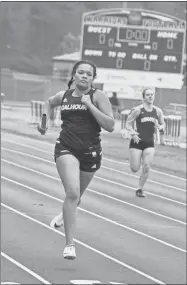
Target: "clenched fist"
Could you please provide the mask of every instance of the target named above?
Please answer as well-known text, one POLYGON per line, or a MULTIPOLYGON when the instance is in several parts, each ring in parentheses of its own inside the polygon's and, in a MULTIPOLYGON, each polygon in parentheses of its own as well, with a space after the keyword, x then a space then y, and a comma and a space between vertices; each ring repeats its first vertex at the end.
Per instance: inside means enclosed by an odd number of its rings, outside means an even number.
POLYGON ((83 103, 88 107, 94 104, 92 102, 90 96, 91 95, 83 95, 81 99, 82 104, 83 103))
POLYGON ((47 126, 46 128, 42 128, 40 123, 39 125, 38 123, 37 128, 37 129, 42 135, 46 135, 45 134, 47 130, 47 126))
POLYGON ((48 127, 47 124, 47 118, 45 114, 42 116, 41 123, 40 122, 37 126, 37 130, 43 135, 45 135, 46 132, 48 127))

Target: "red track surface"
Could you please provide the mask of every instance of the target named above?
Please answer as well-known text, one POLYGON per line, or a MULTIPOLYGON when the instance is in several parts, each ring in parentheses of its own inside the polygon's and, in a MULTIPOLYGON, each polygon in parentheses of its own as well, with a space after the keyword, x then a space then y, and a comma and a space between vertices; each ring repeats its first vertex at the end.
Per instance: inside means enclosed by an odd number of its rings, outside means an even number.
POLYGON ((2 250, 1 263, 1 283, 9 281, 24 284, 83 284, 83 279, 85 284, 91 284, 91 280, 98 281, 93 283, 101 283, 110 284, 114 282, 125 284, 186 284, 186 182, 183 178, 175 177, 165 173, 152 171, 148 182, 145 188, 147 196, 144 200, 134 196, 138 181, 137 177, 130 172, 128 164, 110 160, 103 158, 102 167, 97 173, 83 197, 81 205, 77 213, 77 221, 76 244, 77 258, 73 261, 67 261, 63 259, 62 254, 65 243, 63 228, 57 231, 50 228, 49 223, 54 216, 61 211, 64 194, 63 188, 59 179, 53 159, 53 153, 54 145, 14 135, 2 134, 2 163, 1 167, 2 183, 1 197, 2 205, 1 210, 2 214, 1 223, 1 246, 2 250))

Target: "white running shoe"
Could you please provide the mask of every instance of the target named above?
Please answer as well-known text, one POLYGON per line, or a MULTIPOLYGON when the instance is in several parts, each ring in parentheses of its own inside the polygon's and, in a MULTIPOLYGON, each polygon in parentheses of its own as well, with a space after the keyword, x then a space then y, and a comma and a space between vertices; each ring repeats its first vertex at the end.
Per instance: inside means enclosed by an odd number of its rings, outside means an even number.
POLYGON ((50 224, 50 227, 55 228, 61 227, 63 224, 63 214, 61 213, 59 214, 53 218, 50 224))
POLYGON ((63 252, 63 256, 65 259, 74 260, 76 258, 75 245, 73 244, 69 245, 65 245, 67 246, 65 247, 63 252))

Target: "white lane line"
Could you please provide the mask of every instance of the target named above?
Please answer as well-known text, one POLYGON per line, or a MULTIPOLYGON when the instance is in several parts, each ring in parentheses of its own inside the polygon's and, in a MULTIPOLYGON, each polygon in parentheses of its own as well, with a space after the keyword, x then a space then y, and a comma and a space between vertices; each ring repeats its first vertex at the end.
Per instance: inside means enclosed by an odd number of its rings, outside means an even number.
MULTIPOLYGON (((136 190, 138 189, 124 184, 113 181, 99 176, 93 176, 96 178, 107 182, 113 184, 123 187, 124 187, 128 190, 133 189, 131 190, 136 190)), ((187 204, 176 200, 174 200, 170 198, 168 198, 164 196, 152 193, 153 192, 145 191, 147 193, 152 196, 154 196, 161 199, 169 201, 173 203, 178 203, 176 204, 182 205, 186 207, 187 205, 187 204)))
MULTIPOLYGON (((170 188, 180 191, 185 192, 186 194, 186 190, 181 188, 177 187, 167 184, 159 182, 149 179, 148 178, 148 182, 149 182, 159 185, 170 188)), ((119 173, 125 175, 138 179, 139 179, 139 177, 135 175, 119 170, 104 166, 105 165, 100 166, 105 169, 111 170, 111 171, 119 173)), ((24 154, 34 158, 38 158, 38 157, 23 153, 24 152, 20 152, 16 150, 13 150, 3 147, 0 148, 3 149, 7 151, 10 151, 24 155, 24 154)), ((31 147, 24 145, 25 146, 29 148, 31 147)), ((45 151, 46 154, 46 152, 52 154, 49 152, 45 151)), ((39 150, 38 148, 37 150, 39 150)), ((42 149, 41 151, 43 151, 42 149)))
MULTIPOLYGON (((25 153, 14 150, 6 149, 8 151, 21 154, 35 159, 49 163, 55 165, 55 163, 49 160, 43 159, 43 158, 32 155, 25 153)), ((117 182, 104 178, 101 177, 97 175, 95 175, 94 178, 100 179, 104 181, 106 181, 113 184, 124 187, 129 190, 131 189, 133 190, 137 190, 136 188, 123 184, 117 182)), ((161 199, 167 200, 171 202, 176 203, 181 205, 186 206, 186 204, 182 202, 168 198, 164 196, 155 194, 151 192, 148 191, 144 191, 150 195, 157 197, 161 199)), ((1 159, 2 161, 5 159, 1 159)), ((3 147, 2 148, 3 150, 3 147)))
MULTIPOLYGON (((138 209, 146 211, 153 214, 158 215, 177 222, 186 224, 185 222, 172 218, 158 213, 141 207, 124 201, 119 199, 120 202, 126 204, 130 205, 130 206, 138 208, 138 209)), ((49 175, 41 172, 24 166, 11 162, 7 160, 1 159, 1 160, 12 164, 22 168, 45 176, 54 179, 53 177, 49 175)), ((94 177, 98 179, 103 180, 116 185, 127 188, 128 190, 130 189, 135 190, 135 188, 113 181, 100 177, 95 175, 94 177)), ((186 204, 181 202, 160 196, 146 191, 146 192, 158 197, 164 199, 177 203, 186 207, 186 204)), ((54 163, 48 160, 43 159, 38 157, 34 157, 35 158, 42 161, 52 164, 54 164, 54 163)), ((118 201, 118 199, 109 195, 105 194, 103 194, 105 197, 118 201)), ((100 192, 96 191, 93 193, 100 195, 102 195, 100 192)), ((88 188, 86 189, 89 191, 93 191, 91 192, 95 191, 88 188)), ((27 155, 26 153, 26 156, 32 157, 34 156, 30 155, 27 155)), ((55 178, 56 179, 56 180, 61 181, 59 178, 55 178)))
MULTIPOLYGON (((141 210, 148 212, 161 217, 164 218, 186 225, 186 223, 177 219, 172 218, 168 216, 158 213, 136 205, 122 200, 116 198, 106 194, 101 193, 97 191, 87 188, 87 190, 101 196, 106 197, 108 198, 119 202, 130 206, 138 209, 141 210)), ((48 160, 42 159, 42 158, 31 155, 16 151, 12 150, 9 151, 20 153, 18 154, 24 155, 46 162, 53 164, 56 164, 48 160)), ((29 168, 30 171, 36 171, 36 170, 29 168)), ((98 176, 94 176, 99 179, 101 178, 98 176)), ((58 179, 57 177, 58 181, 60 181, 59 177, 58 179)), ((19 167, 21 166, 20 164, 19 167)), ((26 168, 27 169, 28 171, 28 168, 26 168)), ((184 206, 186 206, 185 204, 184 206)), ((24 169, 24 166, 23 167, 24 169)))
MULTIPOLYGON (((167 184, 155 181, 153 180, 149 179, 146 181, 159 185, 164 186, 169 188, 173 188, 173 189, 181 191, 186 193, 186 190, 181 188, 177 187, 167 184)), ((126 175, 132 177, 139 179, 139 177, 135 175, 122 171, 118 170, 108 167, 102 165, 103 168, 110 170, 114 172, 118 172, 118 173, 126 175)))
MULTIPOLYGON (((160 243, 172 248, 173 248, 181 252, 187 253, 186 252, 186 251, 169 243, 165 242, 164 241, 159 239, 152 236, 139 231, 127 226, 121 224, 112 220, 97 214, 79 207, 79 211, 80 210, 88 214, 98 218, 115 225, 125 229, 136 233, 145 237, 153 240, 160 243)), ((56 201, 61 202, 63 203, 64 201, 60 199, 50 195, 42 192, 34 188, 21 183, 15 181, 10 179, 3 176, 2 175, 2 179, 4 179, 12 183, 16 184, 20 186, 28 189, 39 194, 47 197, 56 201)))
MULTIPOLYGON (((174 178, 174 179, 178 179, 186 182, 186 179, 184 178, 173 175, 163 172, 158 171, 153 169, 151 169, 151 172, 153 172, 157 173, 161 175, 163 175, 174 178)), ((107 161, 108 161, 124 165, 128 165, 129 167, 129 163, 124 162, 120 161, 118 161, 104 157, 103 159, 107 161)))
MULTIPOLYGON (((23 265, 3 252, 1 252, 1 256, 2 256, 14 264, 18 267, 25 271, 41 282, 44 284, 51 284, 51 283, 43 278, 39 275, 23 265)), ((5 205, 1 203, 2 206, 6 207, 5 205)))
POLYGON ((169 220, 174 221, 181 224, 186 225, 186 223, 180 220, 172 218, 168 216, 161 214, 157 212, 152 211, 142 207, 136 205, 119 199, 108 195, 91 189, 89 188, 86 189, 93 193, 110 199, 118 202, 138 209, 152 214, 169 220))
MULTIPOLYGON (((80 241, 81 240, 74 239, 75 242, 92 251, 118 264, 135 272, 142 276, 146 277, 146 278, 155 282, 158 284, 167 284, 160 280, 153 277, 123 262, 103 252, 98 250, 91 246, 80 241)), ((46 224, 43 223, 13 208, 3 203, 1 203, 2 206, 24 217, 54 232, 60 235, 65 236, 64 233, 52 228, 46 224)))
MULTIPOLYGON (((46 153, 50 153, 51 155, 51 152, 43 150, 43 149, 38 148, 28 145, 23 144, 18 142, 10 141, 12 140, 4 139, 2 138, 1 140, 9 142, 15 144, 21 145, 25 147, 30 148, 37 150, 39 150, 46 153)), ((173 175, 163 172, 162 172, 155 170, 151 169, 151 172, 159 173, 159 174, 174 178, 174 179, 178 179, 186 182, 186 179, 184 178, 173 175)), ((104 157, 101 159, 115 163, 121 164, 124 165, 128 165, 129 167, 129 163, 118 161, 112 159, 106 158, 108 157, 104 157)), ((24 140, 35 141, 38 143, 47 145, 52 146, 54 146, 54 144, 45 142, 41 142, 41 141, 28 138, 24 138, 24 140)), ((148 181, 150 181, 149 179, 148 181)))
POLYGON ((7 282, 2 282, 0 283, 5 285, 6 284, 7 285, 14 284, 18 284, 22 285, 20 283, 9 281, 5 281, 7 282))
POLYGON ((21 143, 15 141, 14 143, 13 141, 1 138, 2 141, 4 141, 19 145, 24 147, 29 148, 40 151, 46 153, 51 154, 52 152, 44 150, 45 149, 41 149, 30 145, 28 145, 21 143))
MULTIPOLYGON (((20 165, 4 159, 0 159, 3 161, 8 163, 19 167, 45 176, 50 178, 55 179, 59 181, 62 181, 58 178, 55 178, 51 176, 36 170, 20 165)), ((131 191, 132 190, 136 190, 136 188, 110 180, 104 178, 96 175, 93 177, 107 182, 112 184, 117 185, 131 191)), ((150 192, 147 191, 145 192, 150 194, 149 195, 155 196, 162 199, 175 203, 179 204, 186 207, 187 205, 184 203, 168 198, 165 197, 160 195, 154 194, 150 192)), ((55 164, 54 163, 48 160, 43 159, 38 157, 34 157, 37 159, 51 164, 55 164)), ((115 197, 109 196, 111 200, 112 199, 115 197)), ((101 194, 100 193, 100 192, 95 191, 95 193, 101 194)), ((32 156, 26 154, 26 156, 32 156)), ((87 188, 88 190, 89 192, 89 188, 87 188)), ((151 213, 155 213, 157 212, 153 212, 151 213)), ((138 208, 141 209, 141 207, 138 208)), ((148 209, 147 211, 149 211, 148 209)))

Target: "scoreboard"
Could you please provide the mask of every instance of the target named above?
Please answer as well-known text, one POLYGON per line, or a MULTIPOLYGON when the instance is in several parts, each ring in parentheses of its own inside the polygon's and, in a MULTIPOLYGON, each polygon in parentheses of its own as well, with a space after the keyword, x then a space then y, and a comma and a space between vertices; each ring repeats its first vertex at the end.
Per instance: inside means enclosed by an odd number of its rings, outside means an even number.
POLYGON ((92 61, 100 68, 127 71, 137 71, 153 73, 182 74, 184 49, 186 28, 186 23, 180 19, 171 17, 167 15, 144 10, 134 9, 129 10, 123 9, 110 9, 108 10, 101 10, 85 13, 82 18, 82 33, 81 54, 81 58, 92 61))

